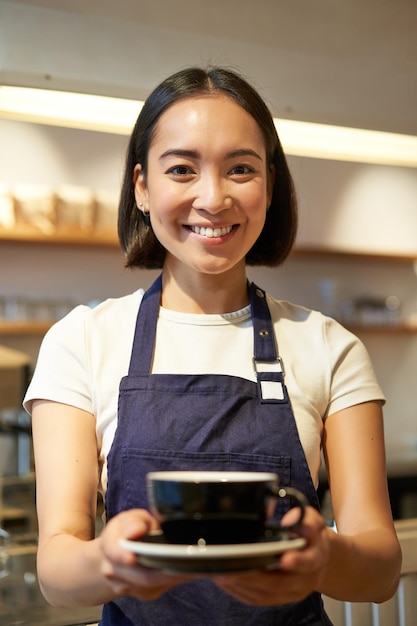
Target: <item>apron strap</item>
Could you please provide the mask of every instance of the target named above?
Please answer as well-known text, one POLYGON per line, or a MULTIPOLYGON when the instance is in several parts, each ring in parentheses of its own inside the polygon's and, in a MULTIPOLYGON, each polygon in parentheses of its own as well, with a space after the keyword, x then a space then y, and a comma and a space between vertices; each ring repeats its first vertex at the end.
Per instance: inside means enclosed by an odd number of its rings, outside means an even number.
POLYGON ((129 376, 136 376, 149 374, 152 360, 160 303, 162 288, 162 273, 144 294, 139 309, 137 317, 134 339, 129 368, 129 376))
POLYGON ((282 361, 278 353, 273 325, 268 305, 265 291, 252 283, 249 288, 254 336, 254 368, 257 376, 258 394, 261 403, 288 403, 288 396, 286 388, 284 384, 284 371, 282 361))
POLYGON ((254 332, 254 356, 255 362, 275 362, 279 359, 276 344, 274 331, 265 291, 253 283, 251 283, 249 290, 253 328, 254 332))

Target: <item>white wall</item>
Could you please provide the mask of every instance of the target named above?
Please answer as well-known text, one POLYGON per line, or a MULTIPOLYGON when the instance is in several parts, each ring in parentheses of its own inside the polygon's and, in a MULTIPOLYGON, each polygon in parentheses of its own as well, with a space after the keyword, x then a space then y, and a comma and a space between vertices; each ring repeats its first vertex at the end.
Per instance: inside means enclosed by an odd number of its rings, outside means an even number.
POLYGON ((298 185, 298 189, 302 211, 299 238, 300 243, 314 245, 325 244, 332 248, 369 252, 417 255, 417 169, 360 164, 314 159, 292 159, 292 170, 298 185))

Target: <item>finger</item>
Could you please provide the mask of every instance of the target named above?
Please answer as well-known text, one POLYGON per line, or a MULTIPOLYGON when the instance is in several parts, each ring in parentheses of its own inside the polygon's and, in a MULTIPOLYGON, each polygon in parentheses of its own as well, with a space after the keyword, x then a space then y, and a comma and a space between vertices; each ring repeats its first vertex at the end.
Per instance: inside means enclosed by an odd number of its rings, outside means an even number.
POLYGON ((107 559, 113 562, 130 566, 136 564, 136 557, 132 552, 121 545, 121 539, 135 540, 139 540, 151 531, 157 528, 157 523, 147 511, 137 509, 123 512, 112 518, 105 526, 100 536, 103 553, 107 559))
POLYGON ((159 527, 157 522, 154 517, 150 515, 148 511, 140 509, 131 509, 133 510, 125 511, 119 514, 120 530, 123 534, 123 537, 130 540, 141 538, 150 532, 158 529, 159 527))

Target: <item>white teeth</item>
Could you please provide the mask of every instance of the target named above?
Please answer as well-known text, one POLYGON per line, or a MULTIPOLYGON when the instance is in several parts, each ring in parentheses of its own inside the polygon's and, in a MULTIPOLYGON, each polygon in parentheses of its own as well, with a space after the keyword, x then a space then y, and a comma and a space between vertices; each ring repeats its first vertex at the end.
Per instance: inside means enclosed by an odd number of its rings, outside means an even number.
POLYGON ((190 229, 196 234, 210 238, 224 236, 231 232, 233 226, 229 226, 220 228, 202 227, 196 226, 190 226, 190 229))

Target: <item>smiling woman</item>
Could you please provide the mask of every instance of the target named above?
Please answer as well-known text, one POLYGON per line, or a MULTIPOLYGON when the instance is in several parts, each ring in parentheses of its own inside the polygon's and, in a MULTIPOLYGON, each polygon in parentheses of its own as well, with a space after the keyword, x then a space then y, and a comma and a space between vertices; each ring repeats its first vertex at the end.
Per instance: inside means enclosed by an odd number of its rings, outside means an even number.
POLYGON ((224 151, 218 156, 224 170, 228 166, 230 180, 246 182, 246 178, 250 178, 252 169, 263 176, 268 197, 265 201, 268 212, 261 235, 246 253, 247 264, 260 265, 277 265, 285 259, 292 247, 296 235, 297 217, 294 188, 286 160, 269 110, 252 87, 232 72, 213 69, 207 73, 197 67, 169 78, 150 96, 136 124, 129 144, 119 217, 119 235, 122 246, 127 254, 127 265, 133 267, 162 268, 165 258, 165 249, 155 236, 153 230, 144 228, 143 215, 136 210, 136 202, 131 183, 132 172, 141 173, 140 182, 146 184, 151 149, 155 150, 154 141, 163 140, 164 144, 156 158, 163 160, 168 171, 166 159, 170 159, 171 177, 188 180, 192 173, 191 164, 183 162, 186 157, 196 162, 204 156, 198 152, 202 149, 207 152, 216 138, 222 137, 224 144, 217 148, 224 151), (191 125, 194 120, 195 145, 184 145, 185 137, 183 122, 191 125), (173 134, 171 139, 180 142, 171 144, 161 131, 160 122, 165 122, 167 127, 173 134), (236 128, 234 141, 225 142, 231 130, 230 122, 236 128), (173 115, 170 108, 178 105, 177 115, 173 115), (205 118, 211 123, 211 127, 206 126, 205 118), (175 163, 175 158, 184 160, 175 163))
MULTIPOLYGON (((285 260, 294 242, 297 219, 293 185, 271 115, 256 91, 235 73, 219 68, 190 68, 165 79, 148 98, 138 118, 129 145, 119 211, 119 235, 128 267, 161 268, 161 275, 145 293, 142 289, 122 298, 106 300, 94 309, 79 306, 54 326, 45 337, 24 405, 33 415, 39 530, 38 568, 42 591, 50 603, 63 606, 104 604, 101 626, 226 624, 330 626, 320 594, 339 599, 380 602, 392 596, 398 582, 401 557, 391 515, 387 490, 381 405, 385 402, 367 353, 360 341, 328 316, 273 298, 247 279, 246 265, 277 265, 285 260), (281 497, 257 540, 230 551, 252 557, 233 562, 233 571, 224 571, 224 560, 201 559, 197 572, 187 563, 163 559, 164 546, 173 551, 151 511, 145 481, 150 472, 167 470, 261 472, 276 475, 285 489, 302 492, 308 503, 294 543, 292 535, 271 534, 271 528, 292 526, 295 521, 287 499, 281 497), (326 461, 338 534, 325 525, 316 491, 322 451, 326 461), (95 536, 97 474, 105 501, 106 523, 100 535, 95 536), (156 548, 161 559, 137 560, 144 546, 156 548), (267 564, 258 558, 264 550, 269 555, 267 564)), ((233 509, 224 526, 236 522, 233 509)))
MULTIPOLYGON (((230 272, 239 283, 246 282, 245 257, 257 240, 264 227, 267 209, 270 205, 273 173, 266 160, 266 152, 262 134, 256 121, 236 103, 224 95, 214 95, 184 98, 169 107, 159 118, 156 132, 148 153, 146 172, 142 163, 135 167, 135 199, 150 215, 153 233, 165 250, 164 268, 166 276, 171 275, 175 265, 176 281, 181 281, 184 291, 196 271, 208 275, 230 272)), ((170 299, 170 287, 166 283, 165 298, 170 299)))

